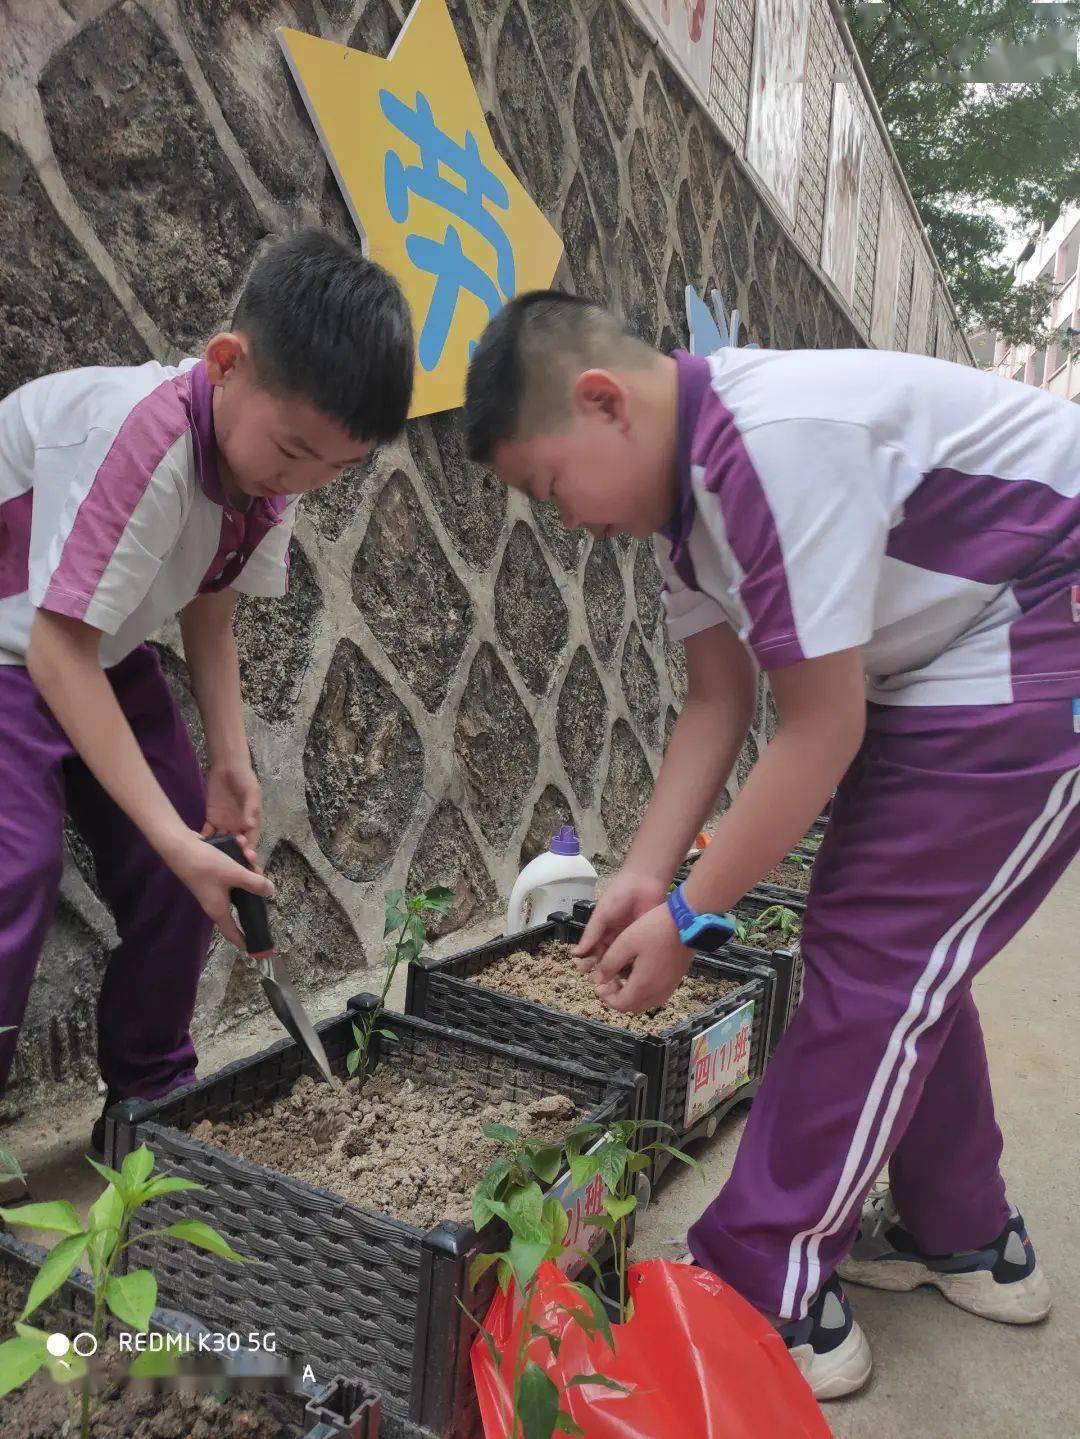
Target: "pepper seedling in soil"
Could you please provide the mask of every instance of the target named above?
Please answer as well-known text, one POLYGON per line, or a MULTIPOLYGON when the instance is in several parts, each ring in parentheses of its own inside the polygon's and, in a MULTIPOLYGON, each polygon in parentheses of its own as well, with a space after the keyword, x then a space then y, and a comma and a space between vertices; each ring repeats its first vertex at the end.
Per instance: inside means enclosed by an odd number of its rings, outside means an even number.
POLYGON ((735 917, 735 939, 740 943, 751 946, 764 940, 771 934, 776 933, 784 940, 794 941, 801 933, 801 921, 797 913, 785 905, 771 905, 756 916, 746 919, 735 917))
POLYGON ((361 1080, 367 1077, 372 1037, 377 1033, 394 1042, 396 1035, 382 1023, 386 998, 399 965, 416 963, 427 940, 425 915, 445 916, 452 908, 455 896, 452 889, 436 885, 410 898, 406 898, 402 890, 392 890, 385 893, 384 939, 397 934, 387 953, 386 973, 377 1003, 364 1017, 361 1023, 354 1023, 352 1028, 357 1047, 348 1053, 346 1062, 350 1077, 359 1073, 361 1080))
MULTIPOLYGON (((0 1218, 9 1225, 49 1231, 64 1236, 42 1261, 15 1327, 17 1336, 0 1345, 0 1398, 20 1387, 44 1367, 59 1384, 79 1384, 73 1395, 74 1427, 83 1439, 89 1439, 94 1397, 92 1374, 85 1360, 71 1351, 55 1357, 46 1346, 50 1336, 25 1321, 68 1280, 85 1256, 89 1263, 94 1299, 90 1331, 99 1348, 107 1310, 138 1333, 146 1333, 157 1298, 157 1279, 149 1268, 125 1274, 113 1274, 117 1260, 136 1239, 128 1237, 132 1218, 143 1205, 163 1195, 206 1188, 194 1181, 155 1172, 153 1153, 144 1145, 125 1157, 120 1173, 93 1160, 88 1161, 108 1183, 90 1209, 85 1228, 70 1201, 61 1200, 0 1209, 0 1218)), ((255 1263, 234 1251, 217 1231, 200 1220, 189 1220, 138 1233, 138 1241, 163 1234, 239 1263, 255 1263)), ((160 1375, 163 1356, 149 1351, 140 1355, 129 1369, 130 1378, 160 1375)))
POLYGON ((662 1150, 694 1170, 704 1182, 704 1172, 698 1161, 666 1141, 658 1139, 636 1150, 632 1148, 633 1138, 643 1130, 673 1133, 672 1126, 662 1122, 626 1119, 606 1125, 588 1123, 578 1126, 567 1139, 566 1148, 573 1189, 583 1188, 597 1175, 602 1182, 604 1192, 599 1213, 585 1214, 583 1223, 602 1229, 612 1240, 618 1284, 619 1323, 629 1319, 629 1303, 627 1293, 627 1259, 629 1220, 639 1205, 634 1189, 636 1175, 649 1167, 656 1152, 662 1150))
MULTIPOLYGON (((553 1184, 565 1167, 564 1145, 534 1142, 507 1125, 486 1126, 485 1135, 501 1143, 508 1151, 493 1162, 473 1193, 473 1222, 478 1231, 493 1218, 503 1219, 512 1236, 507 1250, 480 1254, 471 1262, 468 1278, 473 1287, 493 1265, 503 1294, 515 1283, 523 1306, 512 1370, 512 1415, 509 1439, 551 1439, 556 1432, 580 1436, 584 1433, 563 1406, 565 1390, 582 1384, 598 1385, 626 1393, 624 1386, 599 1373, 577 1374, 566 1380, 562 1391, 552 1378, 530 1357, 530 1347, 543 1340, 557 1357, 559 1341, 533 1318, 540 1268, 546 1261, 558 1259, 562 1253, 570 1220, 558 1199, 544 1195, 543 1187, 553 1184)), ((614 1340, 609 1319, 600 1298, 584 1283, 571 1284, 584 1303, 583 1310, 557 1302, 555 1306, 591 1337, 599 1333, 614 1353, 614 1340)), ((482 1325, 478 1325, 497 1370, 500 1358, 494 1338, 482 1325)), ((593 1255, 583 1252, 584 1259, 600 1275, 593 1255)))

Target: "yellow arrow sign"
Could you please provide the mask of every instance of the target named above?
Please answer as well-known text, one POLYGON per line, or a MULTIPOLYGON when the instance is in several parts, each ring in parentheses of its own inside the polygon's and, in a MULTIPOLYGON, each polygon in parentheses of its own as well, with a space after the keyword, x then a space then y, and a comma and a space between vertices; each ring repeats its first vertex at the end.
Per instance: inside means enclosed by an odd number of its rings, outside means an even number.
POLYGON ((417 369, 412 411, 414 417, 461 405, 470 353, 489 318, 515 293, 550 285, 562 253, 562 241, 495 149, 445 0, 418 0, 387 59, 285 27, 276 34, 368 253, 398 278, 410 305, 417 334, 417 369))

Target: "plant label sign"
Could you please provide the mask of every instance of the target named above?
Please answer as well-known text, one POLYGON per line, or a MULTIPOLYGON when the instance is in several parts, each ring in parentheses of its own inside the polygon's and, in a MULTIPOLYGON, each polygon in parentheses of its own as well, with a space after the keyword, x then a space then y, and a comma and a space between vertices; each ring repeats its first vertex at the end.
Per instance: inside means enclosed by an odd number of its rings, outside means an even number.
POLYGON ((569 1222, 562 1253, 556 1262, 559 1269, 572 1279, 584 1266, 585 1260, 581 1252, 600 1248, 606 1236, 599 1226, 584 1224, 585 1216, 601 1213, 605 1191, 602 1178, 597 1174, 587 1184, 573 1189, 569 1170, 556 1183, 548 1193, 560 1203, 567 1214, 569 1222))
POLYGON ((755 1000, 751 1000, 695 1037, 691 1049, 685 1124, 688 1129, 748 1081, 755 1000))

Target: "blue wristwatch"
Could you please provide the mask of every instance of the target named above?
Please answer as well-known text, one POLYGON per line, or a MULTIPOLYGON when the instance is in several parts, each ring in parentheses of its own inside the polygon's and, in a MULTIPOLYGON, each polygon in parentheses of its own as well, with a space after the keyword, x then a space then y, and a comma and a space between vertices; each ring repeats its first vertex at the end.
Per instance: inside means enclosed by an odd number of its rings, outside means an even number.
POLYGON ((687 900, 683 892, 684 886, 680 885, 667 896, 667 906, 677 927, 680 940, 685 946, 712 954, 732 937, 735 927, 731 919, 714 913, 697 914, 687 900))

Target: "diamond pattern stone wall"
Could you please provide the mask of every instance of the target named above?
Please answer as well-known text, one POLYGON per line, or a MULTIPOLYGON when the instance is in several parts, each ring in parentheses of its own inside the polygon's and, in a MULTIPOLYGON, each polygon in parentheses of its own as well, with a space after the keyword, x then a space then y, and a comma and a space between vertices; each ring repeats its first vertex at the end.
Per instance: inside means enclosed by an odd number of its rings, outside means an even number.
MULTIPOLYGON (((265 789, 267 824, 262 846, 289 912, 279 920, 302 991, 381 958, 383 889, 448 882, 459 896, 447 930, 472 922, 505 898, 521 863, 572 817, 590 854, 613 864, 629 844, 686 688, 685 659, 663 636, 657 573, 648 547, 565 534, 549 507, 533 506, 465 458, 457 413, 412 422, 403 438, 307 504, 297 525, 289 599, 243 603, 238 621, 253 757, 265 789)), ((51 370, 88 363, 176 362, 228 318, 253 244, 291 221, 321 222, 348 236, 351 223, 279 56, 272 30, 283 23, 386 53, 404 20, 399 0, 11 0, 4 13, 11 64, 0 99, 0 391, 51 370)), ((567 243, 557 283, 615 306, 648 341, 667 348, 687 342, 683 288, 718 289, 764 345, 850 346, 859 342, 852 325, 761 203, 729 148, 650 39, 616 0, 450 0, 456 26, 497 143, 567 243)), ((43 1079, 94 1075, 93 999, 113 931, 73 852, 21 1043, 13 1091, 43 1079)), ((200 1031, 238 1019, 252 1002, 248 973, 218 944, 203 979, 200 1031)), ((158 637, 166 669, 199 738, 176 625, 158 637)))

